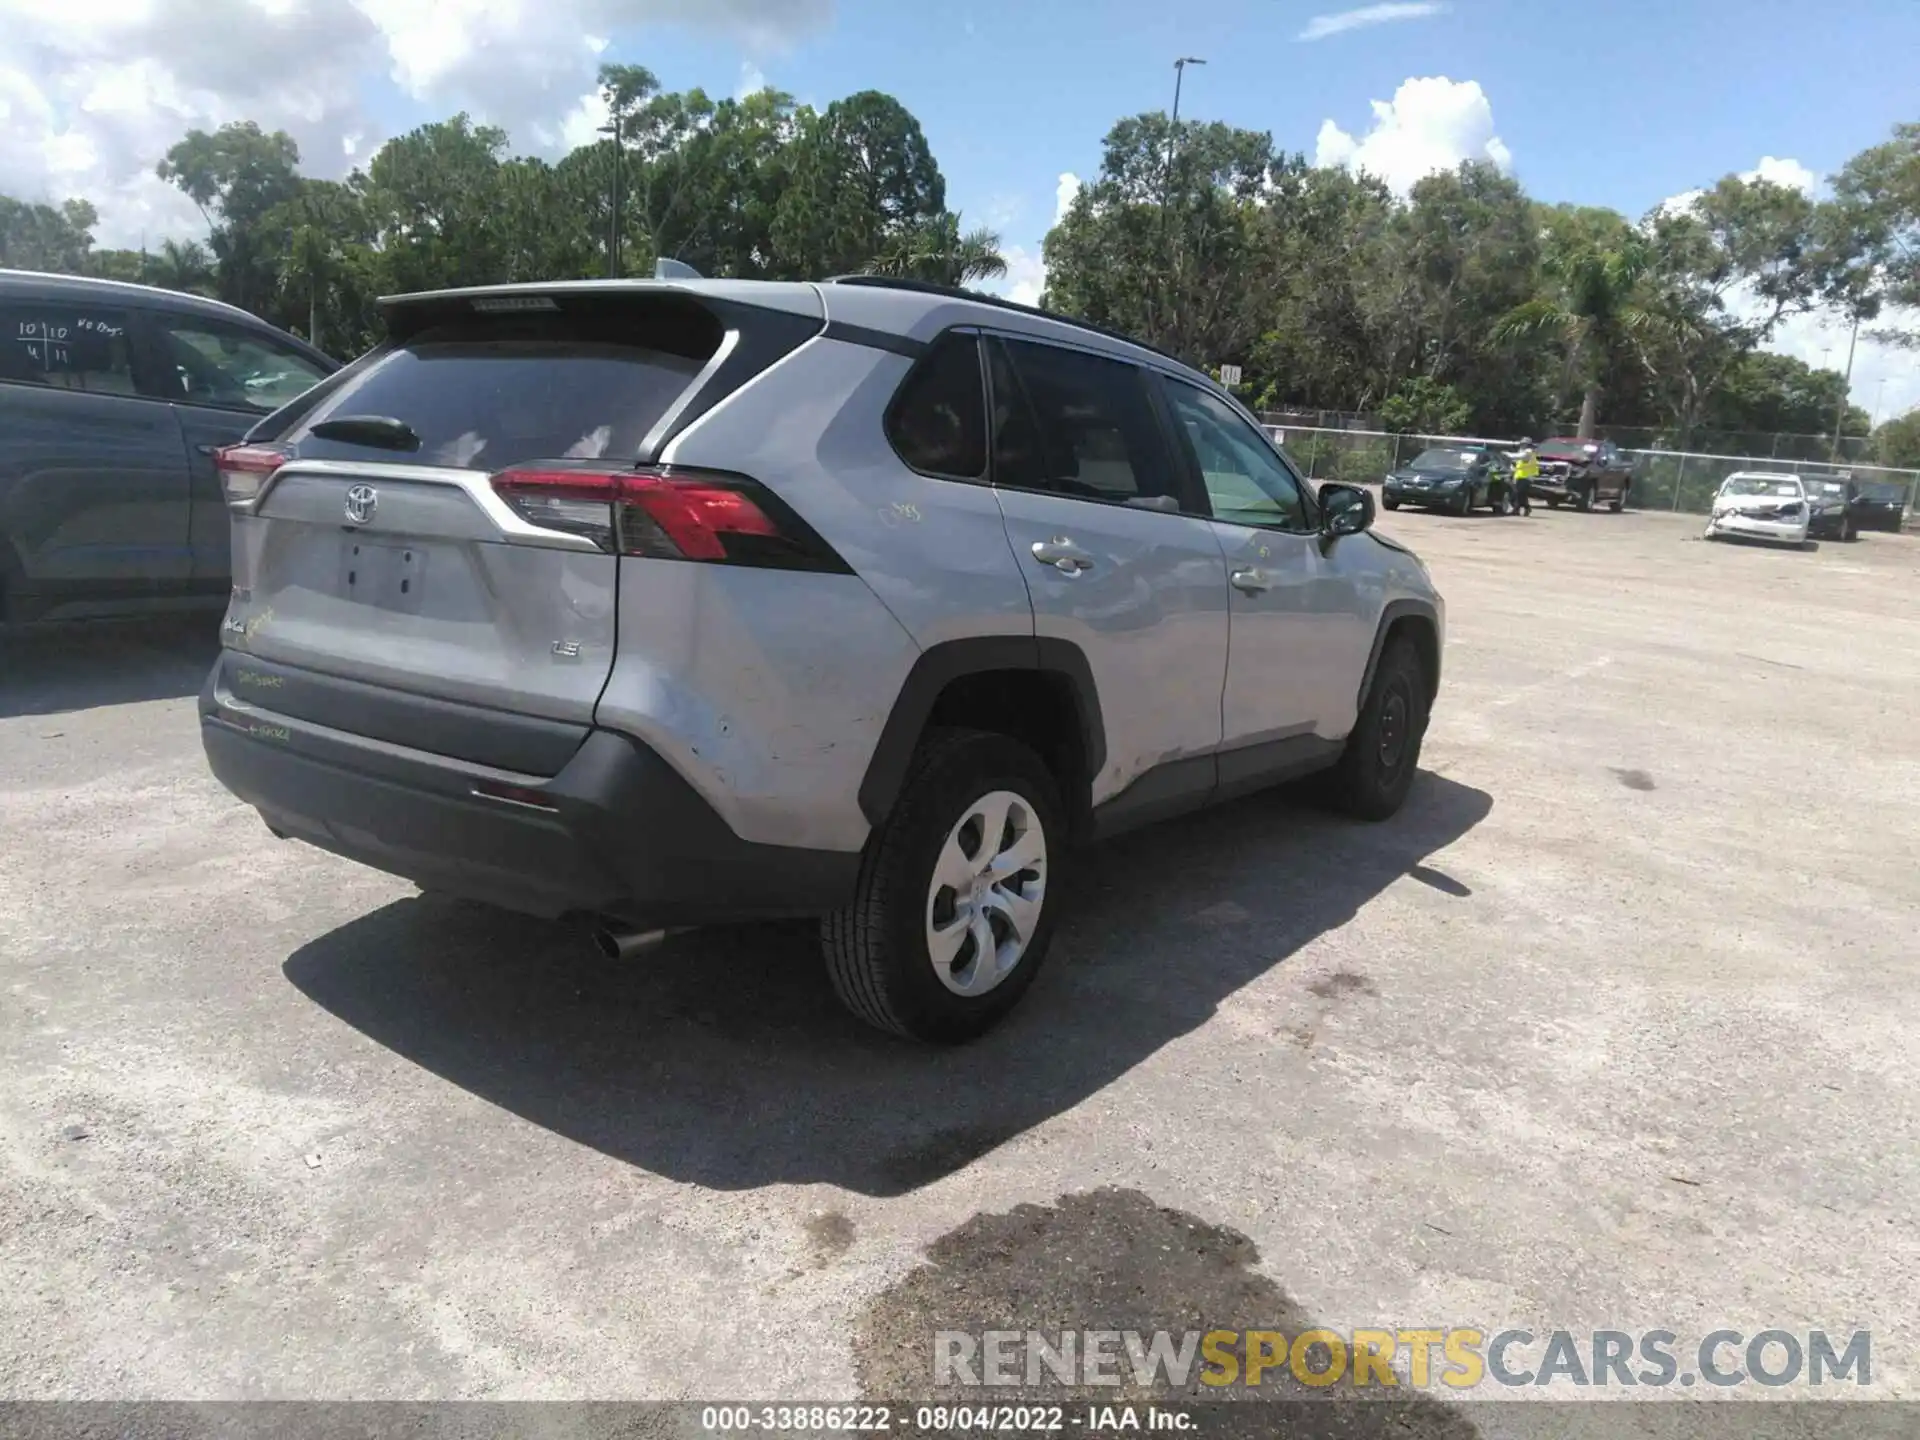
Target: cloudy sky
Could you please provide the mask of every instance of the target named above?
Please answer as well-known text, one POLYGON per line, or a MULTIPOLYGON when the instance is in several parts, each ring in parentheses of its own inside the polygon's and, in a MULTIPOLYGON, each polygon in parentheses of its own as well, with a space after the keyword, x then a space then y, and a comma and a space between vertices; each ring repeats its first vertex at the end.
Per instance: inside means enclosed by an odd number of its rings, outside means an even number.
MULTIPOLYGON (((920 117, 965 218, 1000 229, 1015 268, 1006 288, 1030 299, 1042 284, 1038 242, 1081 177, 1098 168, 1100 136, 1117 116, 1169 104, 1176 56, 1206 59, 1187 71, 1181 113, 1271 131, 1279 144, 1325 163, 1365 167, 1402 189, 1428 170, 1475 156, 1511 169, 1538 197, 1612 205, 1635 216, 1730 172, 1756 172, 1817 191, 1833 168, 1913 114, 1911 86, 1863 82, 1859 57, 1920 55, 1920 7, 1911 0, 1844 0, 1825 18, 1822 43, 1808 43, 1805 6, 1777 0, 1618 0, 1581 5, 1504 0, 1413 0, 1365 5, 1219 0, 1202 8, 1149 0, 737 0, 0 0, 0 192, 33 200, 88 195, 102 211, 102 243, 139 245, 200 228, 195 207, 151 174, 158 157, 186 128, 248 117, 295 135, 310 174, 342 174, 390 135, 461 108, 507 128, 520 149, 551 154, 593 132, 592 75, 603 58, 645 62, 671 87, 733 93, 766 81, 818 104, 868 86, 892 91, 920 117)), ((1920 361, 1863 344, 1855 365, 1855 400, 1884 415, 1920 403, 1920 361)), ((1846 339, 1810 318, 1790 325, 1779 344, 1811 361, 1844 364, 1846 339)))

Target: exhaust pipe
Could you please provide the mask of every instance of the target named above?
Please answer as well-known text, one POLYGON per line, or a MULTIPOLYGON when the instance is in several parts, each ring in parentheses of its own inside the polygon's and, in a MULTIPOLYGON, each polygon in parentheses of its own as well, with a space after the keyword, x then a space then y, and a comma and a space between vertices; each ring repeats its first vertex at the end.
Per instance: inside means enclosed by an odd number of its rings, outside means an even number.
POLYGON ((607 960, 630 960, 650 952, 674 932, 664 929, 639 930, 615 924, 609 924, 596 929, 593 936, 595 946, 607 960))

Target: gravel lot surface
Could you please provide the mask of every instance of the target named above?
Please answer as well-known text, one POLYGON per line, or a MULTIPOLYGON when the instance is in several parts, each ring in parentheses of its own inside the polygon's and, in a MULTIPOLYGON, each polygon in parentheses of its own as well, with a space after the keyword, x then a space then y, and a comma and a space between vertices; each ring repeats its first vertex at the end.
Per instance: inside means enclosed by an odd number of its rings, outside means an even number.
MULTIPOLYGON (((31 632, 0 639, 0 1396, 19 1398, 849 1398, 911 1389, 945 1324, 1382 1326, 1873 1331, 1873 1394, 1913 1396, 1920 1329, 1920 986, 1920 540, 1878 535, 1805 553, 1699 542, 1698 518, 1538 512, 1531 519, 1382 517, 1426 558, 1450 606, 1446 673, 1420 782, 1396 822, 1360 827, 1270 795, 1133 836, 1083 858, 1049 967, 1011 1024, 975 1047, 938 1054, 887 1041, 838 1012, 804 927, 698 933, 622 966, 567 931, 418 896, 408 885, 270 835, 205 773, 193 698, 212 654, 212 620, 31 632)), ((1422 1404, 1410 1433, 1471 1434, 1473 1425, 1422 1404)))

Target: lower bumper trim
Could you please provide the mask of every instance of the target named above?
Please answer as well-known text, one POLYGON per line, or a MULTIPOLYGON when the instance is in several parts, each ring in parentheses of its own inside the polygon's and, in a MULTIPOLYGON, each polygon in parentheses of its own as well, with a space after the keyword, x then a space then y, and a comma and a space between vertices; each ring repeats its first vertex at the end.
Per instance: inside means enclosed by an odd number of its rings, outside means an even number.
POLYGON ((203 696, 202 735, 210 768, 227 789, 257 809, 270 830, 434 889, 553 919, 568 914, 598 914, 645 928, 824 914, 851 899, 861 855, 765 845, 741 839, 676 770, 644 744, 616 731, 592 730, 571 761, 552 779, 525 777, 523 784, 552 806, 508 805, 473 793, 474 780, 493 777, 461 763, 373 742, 357 764, 352 737, 333 732, 313 736, 303 724, 253 711, 227 712, 211 693, 203 696))

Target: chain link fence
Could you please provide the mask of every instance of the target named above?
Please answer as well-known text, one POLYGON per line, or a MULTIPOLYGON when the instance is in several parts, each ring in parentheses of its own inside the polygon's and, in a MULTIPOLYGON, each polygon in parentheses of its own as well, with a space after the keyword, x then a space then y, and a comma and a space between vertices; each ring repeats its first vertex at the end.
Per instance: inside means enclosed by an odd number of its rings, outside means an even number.
MULTIPOLYGON (((1631 507, 1706 514, 1724 478, 1743 469, 1772 470, 1812 477, 1850 476, 1862 484, 1896 484, 1905 492, 1908 517, 1914 516, 1920 497, 1920 471, 1827 460, 1824 450, 1817 456, 1790 455, 1778 452, 1718 453, 1630 447, 1615 439, 1631 465, 1632 479, 1631 507)), ((1514 440, 1484 437, 1398 434, 1376 430, 1306 426, 1269 420, 1268 428, 1310 479, 1377 485, 1388 472, 1410 462, 1420 451, 1432 447, 1486 446, 1504 452, 1514 448, 1514 440)))
MULTIPOLYGON (((1695 429, 1683 437, 1650 427, 1602 426, 1596 428, 1596 439, 1611 440, 1620 448, 1653 453, 1741 456, 1748 463, 1774 459, 1824 463, 1833 457, 1856 468, 1872 463, 1872 445, 1868 436, 1844 436, 1836 452, 1832 433, 1808 434, 1695 429), (1673 447, 1676 439, 1685 439, 1684 449, 1673 447)), ((1377 415, 1360 412, 1299 409, 1261 411, 1262 423, 1287 430, 1332 431, 1376 436, 1387 433, 1377 415)), ((1549 431, 1534 434, 1535 441, 1547 438, 1549 431)), ((1439 437, 1450 443, 1460 437, 1439 437)))

